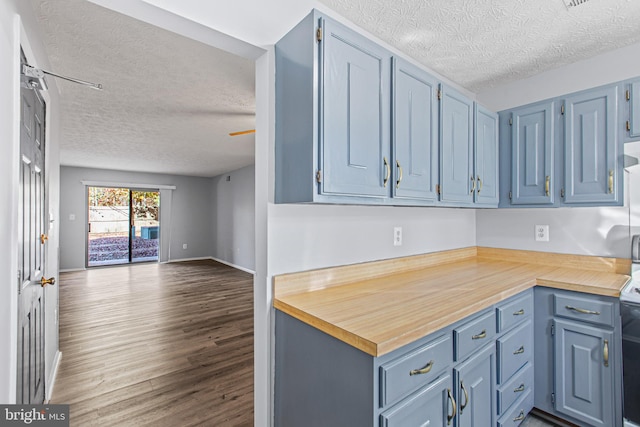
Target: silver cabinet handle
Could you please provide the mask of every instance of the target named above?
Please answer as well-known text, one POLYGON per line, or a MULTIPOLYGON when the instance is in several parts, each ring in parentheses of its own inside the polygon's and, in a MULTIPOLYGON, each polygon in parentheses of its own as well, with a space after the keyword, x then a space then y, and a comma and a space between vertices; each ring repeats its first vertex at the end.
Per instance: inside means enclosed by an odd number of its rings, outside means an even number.
POLYGON ((603 350, 603 354, 604 366, 607 367, 609 366, 609 345, 608 340, 604 340, 603 350))
POLYGON ((461 389, 464 395, 465 401, 463 405, 461 402, 460 409, 460 414, 462 415, 464 408, 468 405, 469 401, 469 398, 468 393, 462 381, 460 381, 460 383, 461 389))
POLYGON ((596 311, 589 310, 580 308, 577 308, 572 306, 566 305, 565 308, 569 310, 577 312, 582 314, 599 315, 600 315, 600 312, 596 311))
POLYGON ((383 161, 385 169, 385 174, 383 182, 383 185, 386 189, 386 186, 389 180, 390 176, 390 169, 389 164, 386 157, 383 157, 383 161))
POLYGON ((523 392, 525 390, 525 386, 523 382, 519 387, 516 388, 512 391, 515 393, 523 392))
POLYGON ((410 376, 417 375, 425 374, 431 371, 432 368, 434 364, 434 360, 430 360, 423 368, 411 370, 409 373, 410 376))
POLYGON ((525 352, 524 346, 521 346, 521 347, 512 353, 515 355, 521 354, 525 352))
POLYGON ((525 314, 525 310, 523 309, 521 309, 513 313, 514 316, 518 316, 523 315, 525 314))
POLYGON ((398 174, 399 174, 398 178, 396 182, 396 189, 398 189, 401 182, 403 178, 403 171, 401 166, 398 160, 396 160, 396 164, 398 169, 398 174))
POLYGON ((513 419, 514 422, 517 422, 523 420, 525 417, 524 411, 522 410, 521 410, 518 416, 513 419))
POLYGON ((450 416, 447 411, 447 425, 451 425, 451 422, 456 415, 457 413, 457 408, 456 403, 452 395, 450 387, 449 389, 448 387, 447 392, 448 398, 452 405, 452 413, 450 416))
POLYGON ((474 335, 471 337, 473 340, 486 338, 487 334, 486 333, 486 329, 483 329, 481 333, 476 335, 474 335))

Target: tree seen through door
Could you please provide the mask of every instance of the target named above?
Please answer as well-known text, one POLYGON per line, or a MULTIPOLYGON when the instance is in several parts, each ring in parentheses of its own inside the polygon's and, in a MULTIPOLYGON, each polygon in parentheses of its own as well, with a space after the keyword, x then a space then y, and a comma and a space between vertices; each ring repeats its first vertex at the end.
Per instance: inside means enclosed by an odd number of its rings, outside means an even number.
POLYGON ((88 213, 89 227, 87 248, 88 252, 88 266, 96 266, 158 260, 159 240, 159 192, 126 188, 88 187, 88 213))

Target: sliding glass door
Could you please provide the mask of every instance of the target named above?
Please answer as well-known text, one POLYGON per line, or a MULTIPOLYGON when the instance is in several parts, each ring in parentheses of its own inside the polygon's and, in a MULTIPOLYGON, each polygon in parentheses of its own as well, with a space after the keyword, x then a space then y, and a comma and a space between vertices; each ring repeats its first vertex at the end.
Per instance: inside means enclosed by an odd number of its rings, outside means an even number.
POLYGON ((159 192, 126 188, 88 187, 88 213, 87 266, 89 267, 149 261, 157 261, 159 248, 159 192))

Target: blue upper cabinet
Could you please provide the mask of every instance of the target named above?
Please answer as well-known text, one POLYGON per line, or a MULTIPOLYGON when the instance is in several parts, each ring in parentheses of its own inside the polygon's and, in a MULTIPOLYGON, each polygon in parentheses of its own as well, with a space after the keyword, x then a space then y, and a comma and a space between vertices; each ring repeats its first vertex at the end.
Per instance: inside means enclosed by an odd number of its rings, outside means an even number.
POLYGON ((474 167, 476 184, 475 189, 475 203, 481 205, 497 206, 499 201, 499 192, 498 181, 499 177, 498 154, 498 115, 477 104, 475 106, 475 125, 474 130, 475 152, 475 163, 474 167))
POLYGON ((393 134, 392 142, 393 152, 393 180, 392 185, 394 198, 398 200, 407 199, 412 203, 434 204, 437 198, 436 188, 438 181, 438 150, 437 95, 438 83, 427 73, 403 60, 393 57, 393 118, 392 122, 393 134))
POLYGON ((625 100, 627 104, 627 108, 626 109, 627 113, 624 124, 624 129, 625 141, 637 140, 640 139, 640 80, 635 80, 626 84, 625 93, 625 100))
POLYGON ((617 86, 612 86, 580 93, 565 98, 564 105, 565 124, 564 129, 564 204, 575 204, 614 203, 622 198, 622 185, 617 185, 622 179, 622 169, 618 167, 621 150, 616 132, 618 123, 617 110, 617 86))
POLYGON ((474 154, 473 145, 473 102, 459 93, 445 85, 441 85, 440 118, 440 201, 457 205, 472 205, 474 199, 475 181, 473 159, 474 154))
POLYGON ((511 128, 511 203, 515 205, 550 205, 554 203, 554 190, 555 185, 554 172, 554 123, 553 119, 554 101, 549 101, 519 108, 512 110, 509 121, 511 128))
POLYGON ((389 136, 390 76, 390 53, 349 29, 330 20, 321 19, 322 34, 322 55, 321 78, 323 85, 321 100, 322 116, 321 165, 324 175, 320 185, 324 194, 383 197, 388 196, 390 183, 390 140, 389 136))
POLYGON ((389 52, 357 33, 313 11, 276 44, 276 89, 275 202, 280 203, 304 202, 349 203, 384 203, 390 196, 392 166, 390 157, 391 57, 389 52))

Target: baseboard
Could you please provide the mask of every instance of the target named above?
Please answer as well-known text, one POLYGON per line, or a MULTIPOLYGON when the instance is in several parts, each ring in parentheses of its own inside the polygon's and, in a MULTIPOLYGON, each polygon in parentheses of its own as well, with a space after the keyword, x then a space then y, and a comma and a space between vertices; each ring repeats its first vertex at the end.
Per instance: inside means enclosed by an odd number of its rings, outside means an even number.
POLYGON ((255 271, 246 268, 241 266, 236 265, 227 261, 213 257, 209 258, 215 261, 229 266, 248 273, 254 275, 255 275, 255 271))
POLYGON ((167 263, 180 262, 190 261, 209 260, 213 258, 211 257, 194 257, 190 258, 187 258, 171 259, 165 262, 167 263))
POLYGON ((53 391, 57 374, 61 359, 62 355, 61 351, 57 351, 54 359, 53 368, 50 377, 47 382, 48 386, 46 392, 45 402, 49 402, 50 401, 53 391))
POLYGON ((60 269, 59 272, 62 273, 69 272, 84 271, 87 269, 85 268, 72 268, 68 269, 60 269))

